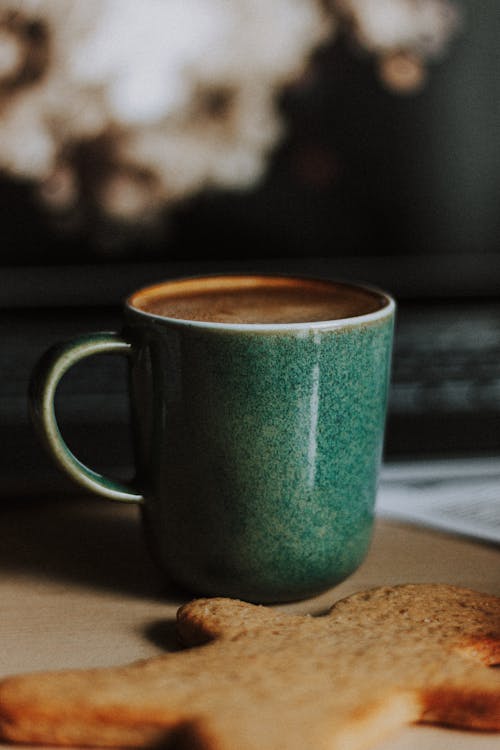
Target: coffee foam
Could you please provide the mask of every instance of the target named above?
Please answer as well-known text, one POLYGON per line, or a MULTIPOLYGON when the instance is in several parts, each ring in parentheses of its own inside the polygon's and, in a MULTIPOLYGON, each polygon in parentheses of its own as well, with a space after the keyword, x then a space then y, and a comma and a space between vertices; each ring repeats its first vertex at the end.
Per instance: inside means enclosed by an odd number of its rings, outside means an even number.
POLYGON ((185 320, 231 324, 282 324, 316 322, 350 318, 372 313, 382 309, 387 303, 386 298, 377 292, 351 285, 319 280, 300 279, 283 277, 223 276, 168 282, 136 293, 131 300, 131 305, 145 312, 163 317, 185 320))

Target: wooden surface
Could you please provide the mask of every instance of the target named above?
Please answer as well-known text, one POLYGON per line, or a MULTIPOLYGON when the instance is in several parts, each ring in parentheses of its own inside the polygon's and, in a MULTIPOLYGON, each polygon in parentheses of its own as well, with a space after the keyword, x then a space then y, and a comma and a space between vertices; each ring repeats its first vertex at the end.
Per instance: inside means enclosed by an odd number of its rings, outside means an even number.
MULTIPOLYGON (((93 498, 76 500, 70 498, 65 502, 48 500, 4 502, 0 505, 0 675, 46 669, 115 665, 158 654, 175 647, 174 619, 176 608, 191 595, 168 588, 160 579, 145 550, 137 509, 93 498)), ((385 584, 413 582, 446 582, 500 595, 500 548, 395 523, 379 522, 368 559, 353 576, 335 589, 308 601, 279 606, 283 611, 321 613, 336 600, 357 590, 385 584)), ((415 726, 376 747, 386 750, 499 750, 500 736, 415 726)))

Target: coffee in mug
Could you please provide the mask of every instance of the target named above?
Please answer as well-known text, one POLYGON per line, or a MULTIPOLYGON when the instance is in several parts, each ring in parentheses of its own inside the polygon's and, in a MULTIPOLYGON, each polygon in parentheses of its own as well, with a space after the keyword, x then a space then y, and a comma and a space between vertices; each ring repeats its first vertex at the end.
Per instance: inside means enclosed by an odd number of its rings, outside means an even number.
POLYGON ((211 284, 200 285, 189 281, 167 287, 163 285, 138 293, 132 297, 132 304, 144 312, 170 318, 217 323, 248 324, 272 324, 305 323, 353 317, 368 314, 384 307, 385 301, 381 294, 358 287, 329 282, 297 280, 286 278, 263 279, 248 277, 244 278, 228 277, 224 282, 219 278, 211 284))
POLYGON ((149 551, 167 578, 197 594, 230 596, 258 602, 287 601, 311 596, 345 579, 363 560, 371 539, 378 474, 382 452, 394 319, 394 302, 387 294, 370 288, 326 280, 266 275, 219 275, 166 281, 133 293, 125 304, 123 332, 90 334, 54 348, 42 359, 32 377, 31 400, 34 423, 58 465, 81 485, 106 497, 140 505, 149 551), (100 352, 125 354, 129 360, 131 405, 137 476, 130 486, 98 474, 82 464, 67 447, 57 428, 53 401, 57 384, 66 370, 82 358, 100 352))

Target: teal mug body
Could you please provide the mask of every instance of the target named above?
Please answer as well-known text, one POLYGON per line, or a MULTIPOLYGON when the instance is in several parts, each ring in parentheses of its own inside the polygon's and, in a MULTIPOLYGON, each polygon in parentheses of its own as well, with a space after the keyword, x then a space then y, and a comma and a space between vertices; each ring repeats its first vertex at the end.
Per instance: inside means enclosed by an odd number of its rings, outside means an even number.
MULTIPOLYGON (((296 323, 228 323, 174 318, 149 311, 143 301, 179 285, 236 284, 242 279, 283 282, 288 277, 213 277, 166 282, 135 293, 126 303, 122 334, 94 334, 52 349, 40 363, 32 378, 31 397, 33 419, 44 441, 61 467, 82 485, 108 497, 141 505, 148 548, 168 579, 198 594, 231 596, 257 602, 287 601, 311 596, 345 579, 363 560, 371 539, 377 483, 382 451, 394 321, 394 301, 384 293, 371 290, 374 310, 346 318, 296 323), (130 395, 137 474, 132 487, 104 478, 81 464, 69 451, 57 429, 53 407, 54 392, 61 375, 79 359, 99 351, 125 353, 130 361, 130 395)), ((293 283, 323 284, 331 282, 293 279, 293 283)))

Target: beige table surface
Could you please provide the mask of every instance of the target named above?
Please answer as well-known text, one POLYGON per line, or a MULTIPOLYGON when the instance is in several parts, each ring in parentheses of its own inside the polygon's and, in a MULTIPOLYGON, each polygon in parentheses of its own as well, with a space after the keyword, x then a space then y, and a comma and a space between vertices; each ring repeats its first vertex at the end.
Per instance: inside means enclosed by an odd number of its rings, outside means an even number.
MULTIPOLYGON (((186 599, 183 595, 165 587, 149 560, 143 543, 137 509, 92 498, 0 502, 0 675, 43 669, 114 665, 158 654, 175 646, 173 620, 177 607, 186 599)), ((362 588, 405 582, 448 582, 500 595, 500 548, 401 524, 378 522, 370 555, 357 573, 337 588, 309 601, 281 606, 283 611, 320 613, 337 599, 362 588)), ((382 750, 500 750, 500 735, 465 732, 431 727, 414 727, 403 731, 389 741, 377 746, 382 750)))

